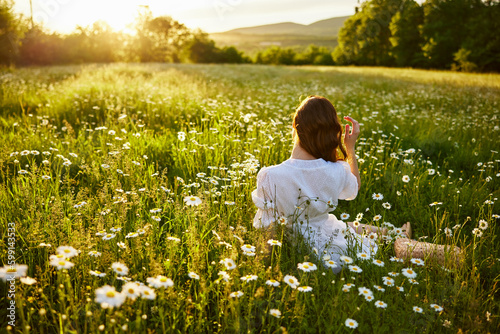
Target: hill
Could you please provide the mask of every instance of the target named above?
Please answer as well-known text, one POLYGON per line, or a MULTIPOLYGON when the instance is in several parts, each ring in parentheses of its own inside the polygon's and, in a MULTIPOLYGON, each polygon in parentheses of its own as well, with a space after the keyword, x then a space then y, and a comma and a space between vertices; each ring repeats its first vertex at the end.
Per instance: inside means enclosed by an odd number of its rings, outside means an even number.
POLYGON ((283 47, 292 47, 298 49, 302 49, 308 45, 312 44, 329 47, 333 49, 337 44, 337 36, 340 29, 349 16, 343 16, 322 20, 306 25, 290 22, 286 22, 256 26, 239 28, 219 33, 213 33, 209 36, 220 46, 227 46, 231 45, 235 46, 240 50, 244 51, 250 54, 258 50, 266 48, 271 45, 275 45, 283 47))

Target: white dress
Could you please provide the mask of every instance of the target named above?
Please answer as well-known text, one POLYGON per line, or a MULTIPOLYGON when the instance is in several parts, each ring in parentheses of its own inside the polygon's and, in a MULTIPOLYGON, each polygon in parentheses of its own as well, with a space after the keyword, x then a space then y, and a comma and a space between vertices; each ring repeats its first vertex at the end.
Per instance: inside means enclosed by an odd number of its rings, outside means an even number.
POLYGON ((328 213, 335 209, 339 199, 352 200, 357 196, 358 186, 356 177, 351 173, 349 163, 342 161, 334 162, 328 162, 322 159, 311 160, 289 159, 278 165, 262 168, 257 175, 257 188, 252 193, 252 200, 258 209, 253 224, 255 228, 265 228, 277 221, 283 222, 285 218, 292 231, 297 231, 302 234, 309 246, 317 249, 320 256, 327 255, 339 265, 333 272, 340 271, 340 256, 348 254, 348 248, 352 247, 354 252, 362 251, 372 255, 376 253, 377 249, 376 243, 357 234, 343 222, 337 219, 335 215, 328 213))

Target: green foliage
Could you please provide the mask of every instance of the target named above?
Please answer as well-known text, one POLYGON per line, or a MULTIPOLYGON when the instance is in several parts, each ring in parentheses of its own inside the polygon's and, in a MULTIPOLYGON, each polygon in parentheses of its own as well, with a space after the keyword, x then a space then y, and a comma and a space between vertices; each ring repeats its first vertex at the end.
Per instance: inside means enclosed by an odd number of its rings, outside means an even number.
POLYGON ((420 28, 423 23, 423 8, 414 1, 406 1, 403 5, 403 9, 395 14, 392 19, 390 25, 391 35, 390 40, 392 47, 390 51, 395 60, 395 64, 398 66, 409 67, 420 67, 425 64, 422 51, 423 39, 420 32, 420 28))
MULTIPOLYGON (((90 65, 11 69, 0 73, 0 254, 8 254, 8 222, 15 223, 15 262, 28 265, 27 275, 37 280, 32 286, 16 280, 16 330, 49 333, 280 333, 340 333, 352 331, 345 326, 346 318, 356 319, 358 333, 495 333, 499 327, 499 296, 500 250, 498 246, 500 181, 498 151, 500 75, 359 67, 287 67, 239 65, 145 64, 90 65), (361 273, 350 272, 347 267, 335 275, 302 239, 289 238, 288 227, 279 226, 272 237, 283 244, 269 249, 268 240, 271 236, 251 224, 256 211, 251 195, 256 185, 257 168, 277 164, 289 158, 292 145, 290 129, 291 114, 303 97, 312 94, 327 96, 342 116, 350 115, 362 124, 357 147, 362 186, 355 201, 341 201, 333 214, 349 213, 351 220, 362 213, 361 223, 375 224, 391 223, 398 227, 410 220, 415 239, 462 247, 465 259, 457 265, 449 261, 442 266, 427 258, 425 266, 391 261, 394 251, 391 242, 380 242, 376 258, 385 263, 382 267, 356 257, 355 249, 350 249, 361 273), (127 298, 121 307, 103 308, 95 299, 97 290, 107 284, 122 292, 126 281, 110 267, 116 261, 128 266, 130 280, 149 285, 148 279, 162 275, 172 279, 173 287, 155 288, 156 298, 127 298), (68 245, 82 252, 68 260, 75 266, 59 270, 50 262, 58 247, 68 245), (312 287, 311 292, 300 292, 283 282, 284 275, 293 275, 304 285, 312 287), (308 260, 317 265, 316 271, 301 272, 296 265, 308 260), (411 284, 401 271, 411 267, 419 284, 411 284), (372 290, 375 300, 368 301, 358 292, 362 286, 372 290), (254 257, 242 254, 243 243, 257 247, 254 257), (199 196, 200 206, 187 206, 185 197, 199 196), (228 258, 236 261, 234 269, 227 269, 221 261, 228 258), (382 277, 392 275, 396 286, 384 285, 382 277), (269 278, 281 282, 278 288, 265 284, 269 278), (98 234, 102 229, 115 236, 107 240, 98 234), (280 319, 270 315, 271 308, 281 311, 280 319), (386 308, 376 308, 376 299, 388 304, 386 308), (373 193, 383 194, 383 201, 374 200, 373 193), (254 281, 241 280, 248 275, 257 275, 254 281), (244 294, 238 298, 230 296, 238 290, 244 294), (412 307, 420 306, 424 313, 416 313, 412 307), (444 309, 438 312, 430 304, 436 304, 444 309), (199 275, 199 279, 188 276, 191 271, 199 275), (107 275, 97 278, 95 270, 107 275), (96 258, 89 251, 101 252, 96 258), (227 271, 227 282, 220 272, 227 271)), ((0 278, 0 305, 7 305, 8 284, 0 278)), ((7 256, 2 256, 0 266, 6 266, 7 256)), ((5 320, 0 331, 7 332, 5 320)))
POLYGON ((19 49, 19 42, 20 28, 18 19, 13 12, 13 0, 0 0, 0 65, 13 65, 17 60, 19 49))
POLYGON ((393 1, 389 0, 364 1, 356 14, 347 20, 339 33, 339 44, 332 55, 335 62, 339 64, 374 65, 424 67, 461 70, 500 71, 499 60, 500 41, 497 32, 500 27, 497 18, 500 13, 500 3, 496 1, 464 0, 427 0, 421 5, 412 0, 393 1))

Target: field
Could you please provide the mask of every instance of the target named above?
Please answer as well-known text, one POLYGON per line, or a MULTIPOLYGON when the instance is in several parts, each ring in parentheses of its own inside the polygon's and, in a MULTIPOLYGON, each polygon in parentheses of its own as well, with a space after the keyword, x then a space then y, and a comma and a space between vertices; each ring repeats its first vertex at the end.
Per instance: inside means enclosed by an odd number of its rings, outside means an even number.
POLYGON ((0 272, 0 332, 21 333, 345 333, 491 333, 499 331, 499 193, 500 75, 451 73, 403 69, 336 67, 278 67, 251 65, 219 65, 113 64, 3 70, 0 74, 0 265, 6 266, 0 272), (427 258, 424 265, 394 260, 393 239, 381 240, 377 263, 349 254, 359 269, 352 272, 347 266, 337 275, 325 266, 322 257, 300 240, 288 239, 286 228, 279 226, 274 247, 268 246, 268 234, 251 226, 256 209, 251 198, 259 168, 286 161, 291 151, 291 116, 301 99, 312 93, 329 97, 341 116, 349 115, 363 123, 357 149, 363 187, 354 201, 340 201, 334 215, 396 229, 410 220, 414 239, 462 247, 464 258, 459 264, 449 260, 442 266, 427 258), (6 281, 14 258, 18 276, 28 276, 6 281), (295 276, 302 288, 292 287, 282 279, 287 275, 295 276), (305 272, 297 267, 306 260, 315 264, 316 270, 305 272), (9 310, 8 294, 15 297, 15 311, 9 310))

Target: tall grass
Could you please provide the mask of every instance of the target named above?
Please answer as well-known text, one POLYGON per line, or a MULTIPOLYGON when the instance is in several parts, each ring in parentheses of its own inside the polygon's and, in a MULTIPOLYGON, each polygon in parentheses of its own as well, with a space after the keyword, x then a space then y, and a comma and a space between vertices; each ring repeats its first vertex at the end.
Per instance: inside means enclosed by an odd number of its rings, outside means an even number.
MULTIPOLYGON (((500 76, 393 69, 203 65, 117 64, 21 69, 0 73, 0 213, 1 255, 8 252, 8 222, 16 223, 16 263, 28 265, 27 273, 36 283, 16 281, 16 326, 10 328, 6 319, 7 283, 0 283, 2 331, 49 333, 144 332, 199 333, 203 332, 324 333, 353 331, 345 325, 347 318, 357 320, 359 333, 494 332, 499 329, 498 283, 500 268, 498 213, 499 157, 498 153, 500 76), (341 202, 333 214, 347 213, 351 220, 363 214, 360 222, 398 227, 410 220, 416 239, 462 247, 465 254, 463 263, 439 265, 429 259, 424 266, 394 261, 393 240, 381 241, 377 258, 385 263, 381 267, 352 255, 362 273, 344 270, 336 275, 323 265, 322 256, 303 243, 290 241, 282 227, 274 237, 282 246, 267 247, 268 234, 251 226, 255 208, 250 197, 258 168, 280 163, 289 157, 291 146, 291 115, 302 98, 313 93, 330 98, 341 116, 349 115, 363 123, 357 150, 363 185, 355 201, 341 202), (172 279, 173 287, 155 288, 156 298, 129 298, 120 306, 106 309, 96 301, 96 290, 107 284, 121 291, 127 280, 147 286, 158 274, 172 279), (80 253, 69 259, 75 266, 59 270, 49 260, 59 246, 72 246, 80 253), (303 293, 283 282, 284 275, 292 275, 313 291, 303 293), (303 273, 296 265, 305 261, 316 263, 318 270, 303 273), (128 275, 120 276, 111 267, 117 261, 129 267, 128 275), (373 291, 374 301, 367 301, 358 291, 362 286, 373 291), (413 284, 402 273, 402 268, 412 268, 417 275, 413 284), (254 256, 246 256, 240 247, 245 243, 256 247, 254 256), (193 196, 201 198, 199 206, 188 206, 184 199, 193 196), (230 270, 220 261, 231 258, 237 266, 230 270), (265 283, 271 278, 281 283, 277 288, 265 283), (393 277, 394 286, 384 284, 383 277, 393 277), (382 201, 372 199, 375 192, 383 195, 382 201), (281 311, 280 318, 269 314, 274 309, 281 311), (90 271, 106 273, 104 277, 93 276, 90 271), (376 307, 375 300, 387 304, 385 308, 376 307), (242 280, 246 275, 257 275, 257 279, 242 280), (239 290, 242 297, 230 297, 239 290), (189 277, 195 272, 199 279, 189 277)), ((0 262, 7 266, 6 254, 0 262)))

